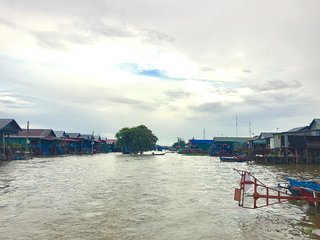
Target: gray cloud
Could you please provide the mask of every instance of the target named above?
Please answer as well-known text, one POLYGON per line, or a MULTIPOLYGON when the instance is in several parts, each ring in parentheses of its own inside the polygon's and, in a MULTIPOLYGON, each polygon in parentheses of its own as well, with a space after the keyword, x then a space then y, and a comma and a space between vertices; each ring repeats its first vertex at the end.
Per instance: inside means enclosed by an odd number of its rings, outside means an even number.
POLYGON ((209 103, 205 103, 197 105, 192 105, 191 104, 190 109, 196 112, 200 112, 205 113, 203 112, 216 113, 220 113, 226 111, 226 108, 228 108, 229 104, 225 103, 217 102, 207 102, 209 103))
POLYGON ((63 41, 63 38, 56 33, 58 32, 54 32, 36 31, 29 31, 30 34, 37 39, 38 43, 43 46, 57 49, 62 49, 62 50, 66 49, 66 47, 63 41))
POLYGON ((206 83, 212 85, 214 87, 220 87, 223 83, 222 81, 210 79, 203 79, 197 78, 193 78, 190 80, 196 81, 200 83, 206 83))
POLYGON ((193 95, 191 92, 183 91, 185 90, 176 89, 174 90, 169 90, 164 92, 164 94, 170 98, 171 99, 176 99, 187 98, 193 95))
POLYGON ((302 85, 298 80, 294 80, 290 82, 286 82, 282 80, 278 80, 274 79, 275 80, 270 80, 267 82, 263 84, 259 85, 254 85, 252 88, 253 90, 258 91, 264 92, 265 91, 279 90, 290 89, 296 89, 302 87, 302 85))
POLYGON ((116 20, 108 21, 109 20, 101 16, 100 18, 96 17, 96 18, 87 19, 76 22, 73 24, 73 28, 81 30, 86 33, 92 36, 96 36, 113 37, 118 37, 123 38, 134 37, 135 33, 128 27, 128 25, 121 23, 120 22, 116 20))
POLYGON ((160 30, 152 29, 143 29, 142 28, 141 33, 147 37, 147 41, 148 40, 152 42, 158 41, 173 42, 175 40, 174 37, 164 32, 158 31, 160 30))
POLYGON ((215 71, 216 69, 212 67, 208 66, 204 66, 206 67, 201 67, 200 70, 206 72, 215 71))
POLYGON ((132 106, 143 110, 147 110, 151 111, 156 110, 155 104, 152 103, 131 98, 121 97, 107 97, 105 100, 109 102, 115 103, 118 104, 123 104, 128 106, 132 106))
POLYGON ((92 16, 103 15, 109 13, 110 8, 104 0, 94 0, 94 2, 89 4, 86 0, 71 0, 67 1, 61 0, 57 0, 53 2, 49 1, 27 0, 3 0, 2 3, 8 6, 16 11, 25 13, 33 15, 35 14, 39 15, 40 13, 49 17, 55 17, 58 19, 62 16, 72 16, 87 17, 92 16))
POLYGON ((7 26, 8 27, 15 28, 19 28, 19 26, 18 25, 14 23, 9 21, 2 18, 0 18, 0 24, 3 25, 7 26))
POLYGON ((0 103, 3 107, 4 108, 9 108, 7 109, 14 108, 19 109, 30 107, 32 104, 31 100, 32 98, 30 97, 17 94, 14 94, 6 92, 0 92, 0 103))
POLYGON ((224 95, 228 96, 232 95, 235 96, 233 95, 238 95, 238 91, 236 89, 230 88, 222 88, 215 90, 220 94, 226 96, 224 95))
POLYGON ((67 48, 66 44, 70 43, 77 44, 88 44, 96 42, 100 39, 105 37, 108 38, 129 38, 137 36, 133 31, 126 26, 122 24, 116 23, 109 24, 103 19, 95 18, 91 19, 79 20, 69 25, 60 26, 60 28, 53 31, 45 31, 47 30, 40 31, 28 30, 29 34, 31 34, 41 45, 46 47, 50 47, 63 50, 67 48))

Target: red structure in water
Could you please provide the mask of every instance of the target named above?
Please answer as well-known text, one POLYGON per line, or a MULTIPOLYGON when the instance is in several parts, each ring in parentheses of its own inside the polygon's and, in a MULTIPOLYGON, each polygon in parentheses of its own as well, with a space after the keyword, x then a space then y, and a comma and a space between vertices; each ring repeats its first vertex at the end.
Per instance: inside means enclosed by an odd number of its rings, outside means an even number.
POLYGON ((268 206, 274 204, 279 203, 290 200, 300 200, 307 201, 310 205, 314 205, 318 207, 320 200, 320 192, 310 189, 302 187, 295 187, 295 190, 300 192, 299 196, 290 194, 286 191, 282 191, 277 189, 268 187, 259 180, 249 172, 235 169, 234 170, 240 174, 240 188, 236 188, 234 195, 234 200, 237 201, 240 207, 249 208, 258 208, 268 206))

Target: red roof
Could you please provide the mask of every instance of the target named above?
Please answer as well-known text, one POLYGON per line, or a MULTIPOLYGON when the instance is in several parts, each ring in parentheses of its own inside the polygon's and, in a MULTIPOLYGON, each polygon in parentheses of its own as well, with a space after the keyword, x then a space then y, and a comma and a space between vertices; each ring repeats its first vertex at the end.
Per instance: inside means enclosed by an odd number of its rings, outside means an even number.
POLYGON ((117 140, 115 139, 107 139, 106 142, 108 144, 116 144, 117 142, 117 140))

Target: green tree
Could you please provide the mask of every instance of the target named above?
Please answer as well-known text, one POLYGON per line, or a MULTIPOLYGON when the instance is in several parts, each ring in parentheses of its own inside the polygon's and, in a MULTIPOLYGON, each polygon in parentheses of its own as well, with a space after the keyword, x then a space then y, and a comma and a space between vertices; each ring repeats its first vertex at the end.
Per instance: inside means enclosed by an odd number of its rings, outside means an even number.
POLYGON ((186 144, 184 140, 183 139, 178 137, 177 142, 176 142, 171 146, 174 148, 184 148, 186 144))
POLYGON ((117 141, 118 147, 122 148, 122 151, 126 153, 131 153, 135 154, 144 152, 145 151, 153 150, 158 139, 146 126, 142 125, 139 126, 130 128, 123 128, 119 131, 116 134, 117 141))

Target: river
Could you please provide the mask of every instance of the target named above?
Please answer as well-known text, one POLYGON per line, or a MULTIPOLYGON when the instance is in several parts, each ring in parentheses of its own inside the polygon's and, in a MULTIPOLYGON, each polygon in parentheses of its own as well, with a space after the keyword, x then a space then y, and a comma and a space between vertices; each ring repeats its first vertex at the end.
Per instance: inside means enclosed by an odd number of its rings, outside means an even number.
POLYGON ((134 156, 112 153, 89 156, 71 156, 51 158, 37 158, 30 160, 0 162, 0 239, 7 239, 156 239, 171 240, 222 239, 307 239, 319 238, 320 226, 320 213, 315 212, 314 208, 302 203, 288 202, 257 209, 240 208, 233 198, 234 189, 239 183, 239 175, 232 170, 236 168, 254 172, 256 177, 269 186, 275 186, 280 182, 284 182, 288 176, 315 178, 319 176, 320 166, 285 165, 267 166, 243 163, 221 163, 219 159, 205 156, 185 156, 171 153, 161 156, 134 156))

